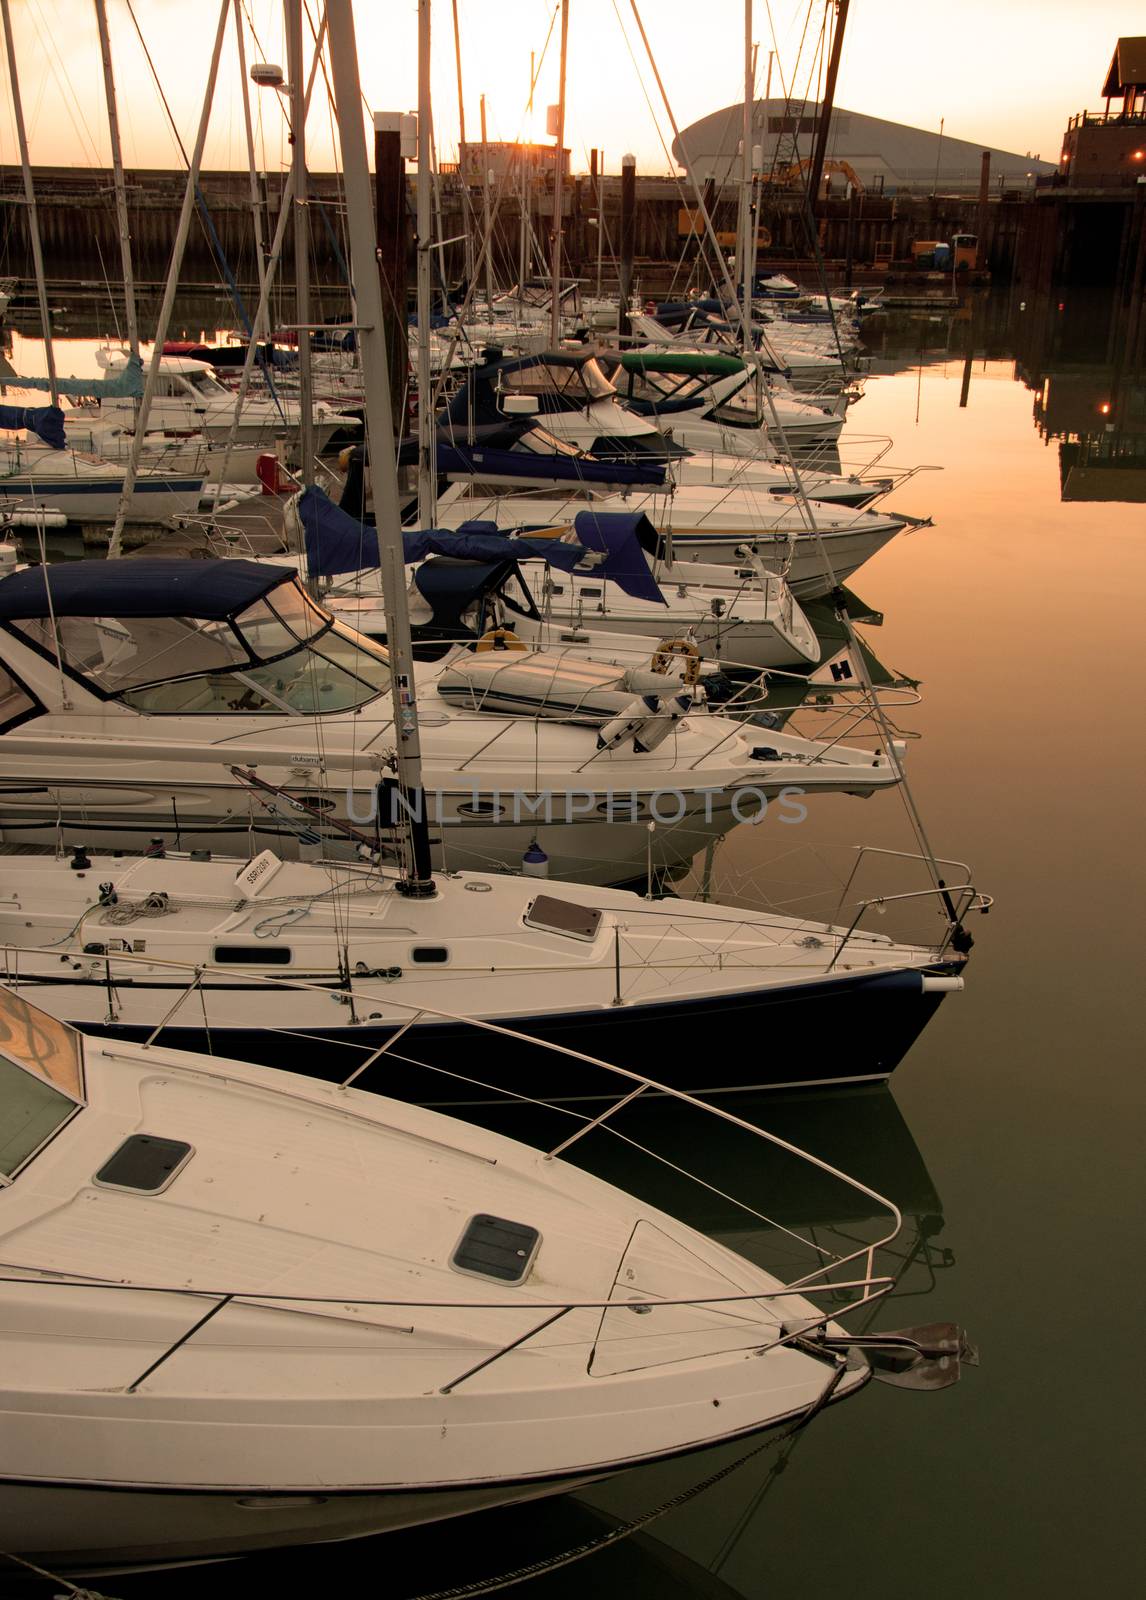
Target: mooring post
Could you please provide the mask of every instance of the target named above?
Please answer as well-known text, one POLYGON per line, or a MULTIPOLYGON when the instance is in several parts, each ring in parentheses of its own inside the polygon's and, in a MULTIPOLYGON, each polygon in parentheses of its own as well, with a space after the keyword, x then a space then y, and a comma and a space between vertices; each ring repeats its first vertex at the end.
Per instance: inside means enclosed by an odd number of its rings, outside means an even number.
POLYGON ((635 156, 628 153, 621 158, 621 201, 618 333, 621 341, 631 336, 629 306, 631 298, 635 249, 635 156))
POLYGON ((991 162, 991 151, 984 150, 981 157, 981 172, 978 204, 976 270, 980 272, 985 270, 987 263, 987 240, 989 193, 991 162))

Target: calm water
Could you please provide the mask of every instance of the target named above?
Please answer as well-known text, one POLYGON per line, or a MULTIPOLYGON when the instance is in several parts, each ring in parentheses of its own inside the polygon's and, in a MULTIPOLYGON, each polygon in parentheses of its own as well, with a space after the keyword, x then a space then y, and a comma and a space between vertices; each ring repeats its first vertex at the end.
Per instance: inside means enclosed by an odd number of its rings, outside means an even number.
MULTIPOLYGON (((739 1109, 831 1158, 901 1203, 906 1213, 900 1294, 880 1312, 884 1327, 950 1318, 967 1327, 983 1358, 954 1389, 930 1396, 871 1385, 859 1398, 820 1417, 789 1453, 782 1475, 773 1449, 632 1538, 523 1587, 538 1598, 579 1594, 756 1597, 784 1594, 902 1600, 1120 1592, 1142 1569, 1130 1538, 1141 1508, 1140 1361, 1143 1065, 1135 1010, 1142 990, 1141 920, 1146 889, 1141 824, 1146 758, 1140 598, 1146 585, 1146 509, 1132 504, 1063 503, 1057 450, 1034 427, 1033 398, 1004 354, 1014 337, 995 314, 973 327, 919 319, 876 335, 882 352, 848 432, 892 435, 895 464, 934 463, 891 501, 936 525, 898 540, 857 575, 853 586, 887 621, 867 635, 883 660, 923 680, 924 701, 898 718, 923 737, 909 749, 909 771, 936 853, 969 862, 997 907, 972 925, 978 943, 964 994, 950 998, 885 1092, 756 1102, 739 1109), (973 361, 967 407, 959 407, 967 341, 994 354, 973 361)), ((251 1592, 422 1595, 575 1548, 659 1504, 736 1454, 731 1451, 630 1476, 578 1498, 464 1520, 432 1531, 191 1572, 100 1581, 107 1595, 172 1597, 251 1592)), ((742 828, 719 866, 730 884, 761 870, 799 901, 808 846, 827 862, 860 841, 912 848, 898 800, 820 800, 798 840, 742 828)), ((835 1241, 864 1229, 864 1216, 801 1189, 767 1197, 835 1241)), ((751 1198, 772 1180, 732 1138, 714 1137, 704 1157, 751 1198)), ((646 1113, 669 1144, 687 1142, 666 1111, 646 1113)), ((680 1196, 678 1208, 701 1225, 726 1225, 680 1196)), ((825 1034, 808 1049, 848 1051, 848 1039, 825 1034)), ((767 1049, 767 1040, 741 1039, 728 1048, 767 1049)))

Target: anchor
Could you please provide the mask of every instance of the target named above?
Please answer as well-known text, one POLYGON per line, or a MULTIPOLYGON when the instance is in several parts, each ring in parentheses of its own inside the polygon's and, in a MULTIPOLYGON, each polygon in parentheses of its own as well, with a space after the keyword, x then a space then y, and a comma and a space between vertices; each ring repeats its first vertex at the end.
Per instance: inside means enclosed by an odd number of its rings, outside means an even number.
POLYGON ((826 1353, 857 1354, 866 1360, 877 1380, 902 1388, 927 1391, 948 1388, 959 1381, 963 1366, 979 1366, 979 1351, 967 1338, 964 1330, 954 1323, 938 1322, 895 1330, 858 1335, 830 1335, 815 1329, 800 1334, 794 1329, 791 1343, 811 1354, 826 1353))

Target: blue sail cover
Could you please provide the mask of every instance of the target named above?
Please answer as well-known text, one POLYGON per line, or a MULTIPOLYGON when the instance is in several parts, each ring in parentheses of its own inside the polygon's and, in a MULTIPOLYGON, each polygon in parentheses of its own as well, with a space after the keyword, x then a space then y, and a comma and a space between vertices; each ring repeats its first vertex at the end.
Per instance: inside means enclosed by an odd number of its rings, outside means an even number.
POLYGON ((574 519, 575 536, 587 549, 605 552, 607 560, 596 570, 634 598, 667 605, 649 566, 642 540, 647 548, 656 549, 658 534, 644 514, 639 512, 626 513, 582 511, 574 519))
MULTIPOLYGON (((308 570, 312 576, 332 576, 379 566, 377 531, 372 525, 361 523, 333 503, 322 490, 311 487, 298 498, 297 511, 304 533, 308 570)), ((527 549, 491 524, 484 527, 453 532, 435 530, 403 531, 404 557, 407 564, 421 561, 433 553, 467 560, 502 561, 538 556, 567 571, 584 559, 585 549, 579 544, 552 539, 530 540, 527 549)))
POLYGON ((26 429, 34 433, 45 443, 57 450, 65 449, 64 424, 64 412, 56 406, 38 407, 24 407, 0 405, 0 429, 26 429))

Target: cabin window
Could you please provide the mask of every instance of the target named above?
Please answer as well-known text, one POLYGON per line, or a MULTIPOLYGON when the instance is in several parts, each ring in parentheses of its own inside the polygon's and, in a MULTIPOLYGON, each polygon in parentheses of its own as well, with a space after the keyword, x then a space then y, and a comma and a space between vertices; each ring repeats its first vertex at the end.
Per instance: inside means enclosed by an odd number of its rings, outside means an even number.
POLYGON ((52 659, 58 650, 64 664, 109 694, 158 678, 221 670, 247 663, 247 655, 227 622, 205 622, 179 618, 64 617, 57 618, 55 638, 49 617, 13 622, 13 628, 52 659))
POLYGON ((642 802, 623 795, 614 795, 597 805, 597 812, 608 819, 622 821, 643 820, 650 815, 646 807, 642 802))
POLYGON ((503 813, 503 808, 498 802, 476 799, 470 802, 459 803, 457 810, 460 815, 475 818, 490 820, 499 820, 503 813))
POLYGON ((416 964, 446 964, 449 959, 449 948, 442 946, 418 946, 411 949, 411 959, 416 964))
POLYGON ((383 648, 335 623, 310 644, 266 664, 244 666, 241 670, 158 684, 122 695, 126 703, 150 712, 273 712, 300 715, 351 710, 385 693, 390 687, 389 661, 383 648))
POLYGON ((213 962, 220 965, 231 964, 249 966, 286 965, 292 962, 292 952, 290 948, 268 943, 261 944, 216 946, 211 954, 213 962))
POLYGON ((581 457, 582 453, 578 447, 560 438, 546 429, 535 425, 522 434, 512 447, 519 452, 529 451, 546 456, 555 455, 576 459, 581 457))
POLYGON ((520 615, 536 619, 539 615, 531 595, 517 572, 510 572, 499 587, 498 596, 508 608, 520 615))
POLYGON ((0 734, 40 709, 37 703, 4 667, 0 665, 0 734))
POLYGON ((306 715, 355 709, 389 690, 389 658, 384 648, 343 626, 311 603, 295 583, 281 585, 230 619, 206 621, 189 617, 58 617, 54 635, 49 617, 16 621, 9 626, 52 661, 58 651, 65 667, 106 696, 118 696, 137 709, 157 714, 270 713, 306 715))
POLYGON ((51 1084, 37 1077, 0 1052, 0 1177, 10 1179, 79 1109, 77 1103, 51 1084))
POLYGON ((187 376, 187 381, 191 388, 200 394, 213 398, 232 398, 229 391, 209 372, 195 372, 187 376))
POLYGON ((584 395, 578 369, 574 366, 552 366, 541 363, 512 371, 503 371, 499 377, 499 387, 503 393, 538 396, 569 395, 577 405, 583 401, 584 395))

